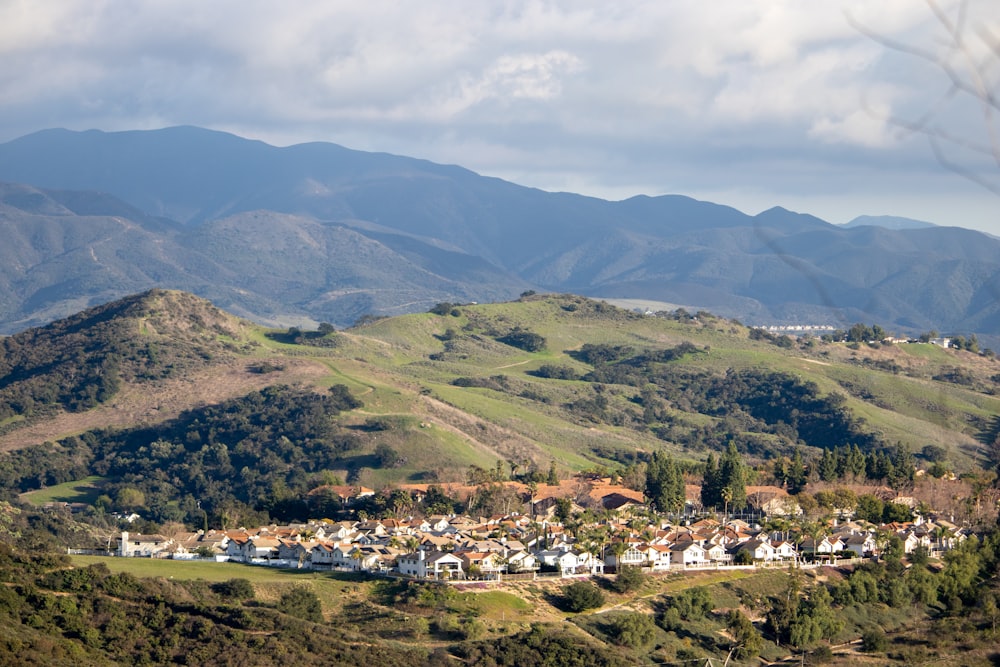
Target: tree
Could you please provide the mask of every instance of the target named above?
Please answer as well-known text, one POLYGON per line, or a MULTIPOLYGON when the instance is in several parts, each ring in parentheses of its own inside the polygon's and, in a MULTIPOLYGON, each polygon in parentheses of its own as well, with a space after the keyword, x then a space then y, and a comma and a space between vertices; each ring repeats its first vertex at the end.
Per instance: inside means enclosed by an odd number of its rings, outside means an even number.
POLYGON ((739 660, 748 660, 759 655, 764 645, 762 636, 749 619, 739 609, 732 609, 727 614, 726 621, 727 629, 733 638, 732 648, 734 656, 739 660))
POLYGON ((832 482, 836 480, 837 476, 837 462, 836 457, 831 450, 825 449, 821 457, 818 467, 818 473, 821 480, 828 482, 832 482))
POLYGON ((807 476, 801 450, 796 446, 787 474, 787 482, 789 493, 794 494, 800 493, 805 487, 807 483, 807 476))
POLYGON ((683 475, 678 465, 670 455, 660 452, 654 452, 647 466, 646 485, 646 496, 651 499, 653 505, 661 512, 676 512, 683 509, 685 501, 685 491, 683 475))
POLYGON ((603 593, 592 583, 583 581, 579 581, 569 585, 563 589, 563 593, 565 601, 565 605, 568 610, 574 612, 580 612, 590 609, 599 607, 604 604, 605 598, 603 593))
POLYGON ((380 443, 375 447, 374 454, 380 468, 394 468, 400 465, 405 461, 394 448, 385 443, 380 443))
POLYGON ((121 488, 116 495, 116 501, 118 506, 125 511, 130 511, 144 507, 146 503, 145 495, 137 488, 125 486, 121 488))
POLYGON ((639 648, 652 643, 656 630, 656 626, 652 618, 646 614, 635 612, 627 612, 615 616, 609 625, 608 633, 616 644, 633 648, 639 648))
POLYGON ((707 458, 703 475, 701 491, 701 504, 706 508, 717 507, 722 504, 721 492, 724 485, 721 484, 719 467, 714 454, 710 453, 707 458))
POLYGON ((722 489, 729 488, 729 495, 728 504, 735 509, 745 508, 747 499, 746 488, 747 471, 742 457, 739 453, 734 442, 730 441, 725 454, 720 461, 719 468, 719 482, 722 489))
POLYGON ((877 627, 872 627, 862 632, 861 643, 861 650, 867 653, 873 653, 882 652, 886 650, 888 646, 888 642, 884 631, 877 627))
MULTIPOLYGON (((646 579, 646 576, 639 567, 627 565, 618 566, 616 577, 611 584, 611 588, 616 592, 622 594, 629 593, 637 590, 642 587, 646 579)), ((623 543, 617 543, 625 546, 623 543)))
POLYGON ((547 485, 559 485, 559 479, 556 470, 555 462, 551 461, 546 481, 547 485))

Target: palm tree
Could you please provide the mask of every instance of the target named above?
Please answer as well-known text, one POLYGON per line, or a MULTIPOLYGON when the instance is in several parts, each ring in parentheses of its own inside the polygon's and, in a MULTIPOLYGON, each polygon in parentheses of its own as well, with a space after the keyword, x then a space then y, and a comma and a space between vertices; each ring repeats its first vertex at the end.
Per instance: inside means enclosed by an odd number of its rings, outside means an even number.
POLYGON ((621 558, 629 548, 626 543, 622 541, 616 541, 611 544, 611 549, 612 553, 615 557, 615 566, 617 570, 621 565, 621 558))
POLYGON ((724 515, 727 522, 728 520, 728 504, 732 501, 734 494, 732 487, 727 486, 721 490, 720 494, 724 501, 724 515))

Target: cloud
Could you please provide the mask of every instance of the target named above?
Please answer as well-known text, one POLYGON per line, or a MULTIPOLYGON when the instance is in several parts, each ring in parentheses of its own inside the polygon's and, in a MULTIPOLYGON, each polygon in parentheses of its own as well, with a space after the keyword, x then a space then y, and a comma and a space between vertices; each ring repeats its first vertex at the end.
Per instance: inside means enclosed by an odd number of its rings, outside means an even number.
MULTIPOLYGON (((672 0, 609 3, 590 0, 435 1, 420 3, 327 1, 178 0, 168 3, 137 3, 130 0, 60 0, 46 4, 14 0, 0 5, 0 141, 49 126, 113 130, 191 124, 232 131, 280 144, 319 140, 449 162, 547 189, 583 188, 592 194, 688 191, 759 192, 776 200, 823 188, 849 198, 853 184, 842 173, 863 171, 891 186, 886 174, 937 173, 943 192, 952 182, 919 138, 900 133, 892 120, 926 111, 946 83, 940 71, 864 36, 846 19, 892 39, 939 48, 940 28, 925 4, 911 0, 837 0, 830 2, 716 0, 701 4, 672 0)), ((972 0, 970 20, 999 34, 1000 9, 987 0, 972 0)), ((955 102, 935 107, 944 126, 957 118, 975 134, 968 109, 955 102)), ((891 183, 898 201, 905 178, 891 183)), ((940 0, 946 13, 957 3, 940 0)))

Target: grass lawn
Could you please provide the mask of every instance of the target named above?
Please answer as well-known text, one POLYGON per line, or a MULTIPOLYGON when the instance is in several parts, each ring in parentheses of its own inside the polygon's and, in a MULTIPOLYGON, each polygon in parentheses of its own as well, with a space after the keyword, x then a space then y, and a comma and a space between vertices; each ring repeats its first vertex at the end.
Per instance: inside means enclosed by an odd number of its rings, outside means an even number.
POLYGON ((292 584, 314 581, 348 582, 354 584, 368 580, 364 577, 347 573, 289 569, 246 565, 237 563, 139 558, 125 558, 94 556, 71 556, 74 565, 81 567, 99 563, 106 565, 111 572, 126 572, 137 577, 155 577, 196 580, 200 579, 213 582, 225 581, 236 578, 246 579, 255 584, 265 584, 284 583, 292 584))
POLYGON ((96 476, 90 476, 80 480, 72 481, 22 494, 22 499, 35 506, 41 506, 48 502, 80 502, 92 504, 100 494, 103 478, 96 476))

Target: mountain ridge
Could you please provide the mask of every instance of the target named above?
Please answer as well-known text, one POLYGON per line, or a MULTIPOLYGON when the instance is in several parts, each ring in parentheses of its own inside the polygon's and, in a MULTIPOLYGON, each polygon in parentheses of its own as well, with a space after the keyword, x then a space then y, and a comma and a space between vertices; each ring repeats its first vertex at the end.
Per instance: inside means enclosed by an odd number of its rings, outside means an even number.
POLYGON ((78 306, 156 286, 190 290, 248 317, 267 323, 328 321, 344 327, 364 314, 391 314, 425 309, 439 301, 485 301, 510 298, 527 289, 687 303, 752 322, 785 323, 817 318, 847 326, 857 321, 877 322, 909 334, 931 329, 1000 337, 1000 240, 952 226, 894 230, 881 226, 846 227, 776 207, 752 217, 732 208, 679 195, 641 196, 614 202, 568 193, 550 193, 479 175, 461 167, 387 154, 361 152, 322 142, 279 147, 211 130, 179 126, 163 130, 114 133, 48 130, 0 145, 0 181, 30 184, 50 209, 39 209, 29 200, 5 197, 0 220, 19 248, 6 254, 13 267, 0 274, 8 295, 0 304, 0 332, 43 322, 78 306), (338 245, 333 230, 351 241, 338 245))

